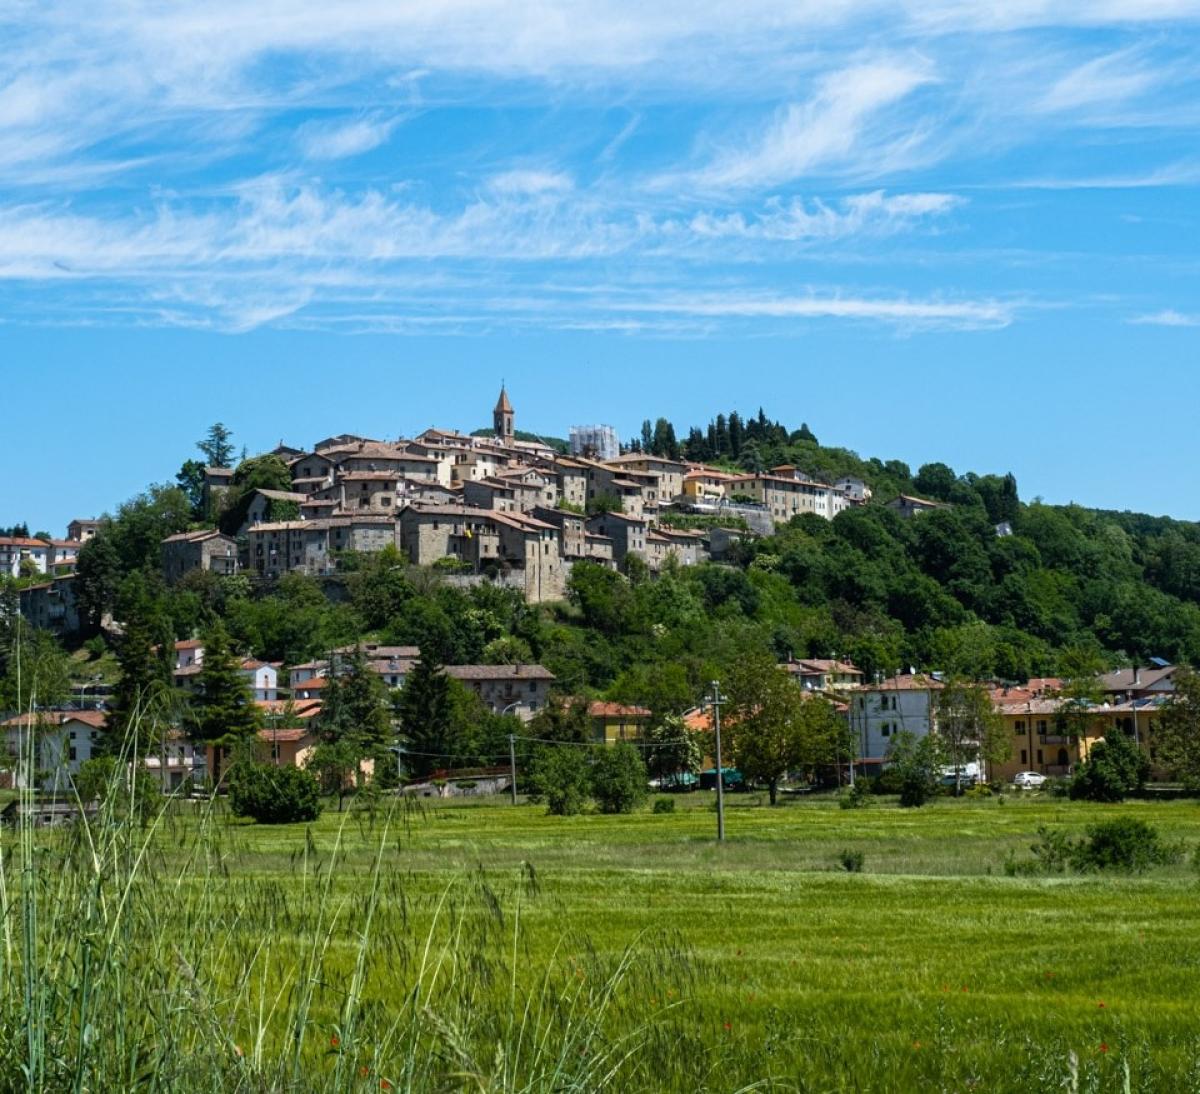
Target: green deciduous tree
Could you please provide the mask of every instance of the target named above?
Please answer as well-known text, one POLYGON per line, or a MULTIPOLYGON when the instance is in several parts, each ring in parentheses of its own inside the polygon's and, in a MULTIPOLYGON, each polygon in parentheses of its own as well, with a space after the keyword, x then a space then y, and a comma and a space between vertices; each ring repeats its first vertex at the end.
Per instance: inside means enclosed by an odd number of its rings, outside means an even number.
POLYGON ((1160 708, 1155 719, 1155 743, 1159 760, 1175 778, 1192 790, 1200 786, 1200 674, 1186 667, 1181 667, 1173 674, 1174 691, 1164 706, 1160 708))
POLYGON ((1003 762, 1010 754, 1011 744, 1002 719, 996 712, 986 688, 955 677, 937 695, 935 706, 937 730, 948 763, 955 769, 955 793, 961 793, 965 766, 983 759, 991 763, 1003 762))
POLYGON ((779 783, 787 773, 811 760, 810 743, 799 713, 805 698, 801 690, 767 653, 751 653, 734 664, 725 683, 729 702, 725 707, 729 756, 746 777, 767 782, 771 805, 776 804, 779 783))
POLYGON ((1084 763, 1080 766, 1071 783, 1070 796, 1075 799, 1109 802, 1119 802, 1130 794, 1140 790, 1149 774, 1149 762, 1131 736, 1114 729, 1102 740, 1093 745, 1084 763))
POLYGON ((530 766, 528 779, 533 795, 545 801, 550 813, 556 815, 573 815, 581 812, 587 802, 591 786, 587 750, 567 745, 554 746, 543 746, 538 749, 530 766))
POLYGON ((603 813, 629 813, 647 797, 647 775, 646 768, 638 749, 624 741, 613 745, 598 747, 593 756, 590 784, 591 792, 603 813))
POLYGON ((945 759, 944 749, 938 734, 930 733, 919 736, 907 730, 902 730, 894 736, 888 753, 891 769, 896 773, 900 786, 900 805, 906 807, 919 807, 938 793, 945 759))

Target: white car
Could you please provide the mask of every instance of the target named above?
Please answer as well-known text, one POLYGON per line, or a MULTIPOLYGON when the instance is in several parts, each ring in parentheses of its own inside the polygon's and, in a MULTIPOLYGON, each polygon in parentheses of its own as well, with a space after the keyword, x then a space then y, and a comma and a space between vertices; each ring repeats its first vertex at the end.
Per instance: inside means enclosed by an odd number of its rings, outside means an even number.
POLYGON ((1014 786, 1023 789, 1039 789, 1048 781, 1046 776, 1036 771, 1025 771, 1015 774, 1012 780, 1014 786))

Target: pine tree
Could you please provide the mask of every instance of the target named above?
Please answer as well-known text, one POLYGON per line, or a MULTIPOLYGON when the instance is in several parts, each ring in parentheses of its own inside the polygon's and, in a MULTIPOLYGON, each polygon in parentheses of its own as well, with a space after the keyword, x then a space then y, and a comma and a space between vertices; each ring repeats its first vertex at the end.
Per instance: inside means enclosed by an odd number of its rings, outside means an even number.
POLYGON ((743 424, 739 414, 735 411, 730 414, 728 422, 729 450, 731 455, 735 460, 740 455, 743 439, 743 424))
POLYGON ((224 747, 252 739, 258 727, 258 712, 253 702, 248 682, 242 671, 239 660, 231 650, 229 638, 223 626, 218 621, 204 638, 204 654, 199 680, 199 690, 195 701, 193 722, 196 740, 224 747))
POLYGON ((652 429, 650 419, 645 419, 642 424, 640 439, 641 444, 640 451, 648 453, 652 452, 653 440, 652 429))
POLYGON ((174 651, 173 637, 154 613, 148 599, 143 597, 134 610, 125 613, 124 631, 117 652, 121 673, 111 698, 106 730, 108 751, 117 753, 127 746, 143 756, 159 738, 162 719, 169 719, 173 697, 171 667, 162 644, 167 641, 170 654, 174 651))
POLYGON ((363 757, 372 755, 388 745, 391 735, 391 723, 388 707, 387 687, 380 676, 371 669, 360 648, 343 661, 324 691, 319 726, 322 737, 329 742, 349 741, 363 757))
POLYGON ((422 657, 406 682, 397 704, 401 730, 412 750, 409 759, 409 769, 419 774, 426 774, 438 767, 443 759, 452 752, 452 739, 453 708, 450 681, 434 658, 426 655, 422 657))
POLYGON ((223 468, 230 467, 234 452, 234 448, 231 442, 232 432, 222 423, 218 422, 210 426, 205 438, 197 443, 197 447, 205 457, 208 465, 223 468))

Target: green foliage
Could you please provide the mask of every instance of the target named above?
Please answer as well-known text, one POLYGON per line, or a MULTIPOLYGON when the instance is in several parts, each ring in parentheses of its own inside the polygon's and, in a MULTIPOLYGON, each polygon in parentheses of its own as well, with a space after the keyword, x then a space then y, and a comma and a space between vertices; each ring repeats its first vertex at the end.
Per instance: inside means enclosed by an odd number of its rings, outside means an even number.
POLYGON ((537 751, 529 771, 529 783, 534 797, 545 802, 550 813, 559 816, 575 815, 582 811, 587 802, 591 787, 591 780, 586 749, 566 746, 544 746, 537 751))
POLYGON ((1140 874, 1156 866, 1177 864, 1183 857, 1183 845, 1165 842, 1156 828, 1140 818, 1122 816, 1087 826, 1085 838, 1073 840, 1062 830, 1039 826, 1037 841, 1031 845, 1032 859, 1021 861, 1010 855, 1005 864, 1005 871, 1011 876, 1063 873, 1069 871, 1084 873, 1103 871, 1140 874))
POLYGON ((232 432, 222 423, 218 422, 210 426, 204 438, 196 443, 196 447, 200 450, 209 466, 224 468, 231 467, 234 453, 234 447, 232 443, 232 432))
POLYGON ((598 748, 593 760, 591 771, 591 793, 603 813, 629 813, 647 797, 647 775, 646 768, 638 749, 628 743, 620 742, 615 744, 598 748))
POLYGON ((220 747, 252 739, 259 726, 258 710, 253 703, 248 681, 241 671, 240 660, 232 651, 227 633, 221 623, 216 623, 203 637, 205 653, 198 679, 198 690, 193 705, 192 722, 195 738, 220 747))
POLYGON ((873 787, 869 779, 859 778, 850 786, 844 789, 838 796, 839 807, 843 809, 861 809, 869 806, 872 802, 873 787))
POLYGON ((587 500, 585 508, 586 515, 591 516, 604 513, 620 513, 624 511, 622 499, 617 495, 612 493, 602 492, 587 500))
POLYGON ((653 803, 652 810, 653 814, 670 814, 675 812, 676 806, 676 801, 672 798, 664 798, 660 797, 655 799, 653 803))
POLYGON ((939 792, 942 768, 945 762, 944 749, 937 734, 917 736, 908 730, 902 730, 893 737, 889 752, 890 764, 899 781, 900 805, 904 807, 920 807, 939 792))
POLYGON ((35 705, 41 709, 51 708, 64 702, 70 694, 69 660, 53 636, 46 631, 30 627, 16 614, 0 618, 0 711, 29 712, 35 705))
POLYGON ((838 861, 843 870, 850 873, 858 873, 862 871, 865 860, 865 854, 860 850, 842 850, 838 857, 838 861))
POLYGON ((1160 761, 1172 775, 1190 789, 1200 788, 1200 674, 1181 666, 1174 675, 1174 692, 1156 714, 1154 740, 1160 761))
POLYGON ((657 779, 668 781, 681 775, 698 773, 703 759, 703 752, 700 735, 689 729, 681 716, 676 714, 668 714, 649 725, 646 734, 647 749, 644 754, 645 764, 650 775, 657 779))
POLYGON ((229 779, 229 801, 232 812, 238 816, 249 817, 261 824, 285 824, 315 821, 321 813, 320 788, 316 778, 309 771, 290 765, 278 766, 244 759, 233 765, 229 779))
POLYGON ((1070 785, 1070 798, 1106 802, 1118 802, 1142 788, 1149 773, 1149 761, 1132 737, 1114 729, 1104 740, 1093 745, 1086 760, 1077 771, 1070 785))

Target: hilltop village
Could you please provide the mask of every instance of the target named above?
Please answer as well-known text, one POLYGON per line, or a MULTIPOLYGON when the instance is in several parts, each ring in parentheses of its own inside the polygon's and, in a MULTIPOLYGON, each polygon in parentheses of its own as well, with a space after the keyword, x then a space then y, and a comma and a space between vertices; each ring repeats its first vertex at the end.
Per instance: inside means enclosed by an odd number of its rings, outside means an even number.
MULTIPOLYGON (((574 426, 568 446, 517 432, 517 411, 503 386, 492 412, 492 430, 470 434, 431 428, 414 438, 388 441, 340 433, 302 449, 282 444, 262 456, 184 466, 199 516, 159 543, 162 583, 180 589, 204 574, 216 579, 242 577, 265 589, 294 573, 316 581, 336 579, 347 560, 391 553, 399 562, 465 591, 486 586, 509 591, 533 607, 567 600, 573 570, 584 563, 615 574, 654 576, 723 561, 802 516, 827 521, 872 502, 872 488, 854 474, 821 481, 791 463, 750 471, 656 454, 635 443, 623 451, 611 426, 574 426), (254 474, 265 471, 271 485, 255 485, 254 474)), ((1064 697, 1065 679, 1042 676, 1017 684, 977 677, 1009 746, 985 773, 992 780, 1028 773, 1049 777, 1070 775, 1105 734, 1119 728, 1155 762, 1154 721, 1173 691, 1174 666, 1161 662, 1095 675, 1086 718, 1065 724, 1080 702, 1064 697)), ((803 694, 825 695, 846 725, 849 746, 837 779, 884 766, 900 733, 926 737, 937 730, 945 672, 866 672, 846 657, 795 657, 788 651, 779 666, 803 694)), ((401 693, 421 658, 421 647, 368 641, 295 663, 268 660, 245 650, 238 668, 261 720, 274 721, 271 740, 275 758, 302 765, 318 739, 324 692, 356 652, 394 695, 401 693)), ((84 548, 106 525, 99 519, 72 521, 64 538, 9 536, 0 539, 0 566, 19 586, 16 605, 27 624, 63 637, 87 630, 75 571, 84 548)), ((554 702, 574 701, 543 664, 503 659, 443 666, 493 715, 510 715, 527 724, 554 702)), ((103 732, 103 685, 91 695, 37 719, 52 722, 43 768, 78 770, 103 732)), ((597 741, 641 740, 663 713, 636 694, 633 701, 586 700, 590 731, 597 741)), ((159 765, 165 786, 212 775, 215 752, 182 732, 148 764, 159 765)), ((179 695, 197 701, 206 643, 192 636, 176 641, 170 672, 179 695)), ((901 492, 882 504, 905 524, 951 503, 901 492)), ((698 705, 681 712, 689 729, 708 734, 712 714, 698 705)), ((119 644, 123 623, 108 612, 90 622, 119 644)), ((9 735, 29 726, 31 714, 9 710, 9 735)), ((995 541, 1013 535, 1009 520, 984 528, 995 541)), ((984 778, 983 766, 970 764, 971 778, 984 778)), ((217 443, 216 455, 232 456, 231 446, 217 443)))

